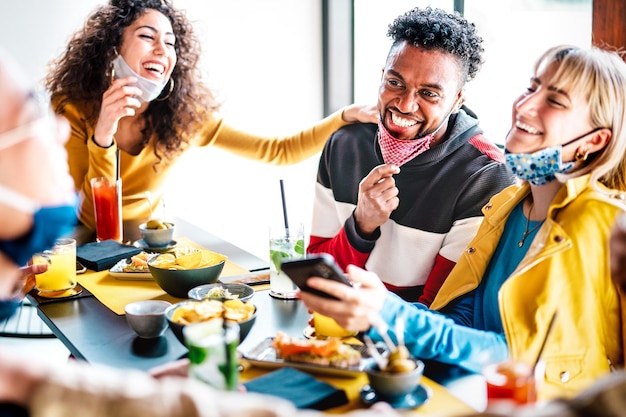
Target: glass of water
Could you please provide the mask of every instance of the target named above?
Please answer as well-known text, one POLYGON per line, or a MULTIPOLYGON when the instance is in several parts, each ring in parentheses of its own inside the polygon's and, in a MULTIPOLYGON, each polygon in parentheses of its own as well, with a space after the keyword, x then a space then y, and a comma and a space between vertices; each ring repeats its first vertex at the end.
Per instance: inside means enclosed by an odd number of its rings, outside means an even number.
POLYGON ((270 295, 276 298, 285 299, 295 299, 297 287, 286 274, 281 271, 281 261, 289 259, 299 259, 303 258, 305 254, 304 241, 304 224, 298 223, 291 227, 287 230, 284 226, 270 226, 269 244, 270 256, 270 295))

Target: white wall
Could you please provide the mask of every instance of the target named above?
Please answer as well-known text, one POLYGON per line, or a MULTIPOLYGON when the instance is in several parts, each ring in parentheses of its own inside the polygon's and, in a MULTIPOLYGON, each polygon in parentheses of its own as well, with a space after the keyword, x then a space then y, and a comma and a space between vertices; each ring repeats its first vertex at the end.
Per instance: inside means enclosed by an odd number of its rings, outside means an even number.
MULTIPOLYGON (((200 35, 204 52, 203 67, 211 86, 215 87, 225 102, 222 112, 231 125, 253 132, 274 135, 293 133, 317 121, 322 115, 321 42, 320 22, 321 10, 318 0, 240 0, 216 1, 174 0, 177 7, 184 9, 200 35)), ((166 195, 168 215, 181 216, 226 239, 262 257, 267 258, 267 225, 272 214, 281 215, 278 178, 285 178, 288 206, 292 216, 309 222, 317 162, 316 156, 293 167, 270 167, 230 155, 216 149, 201 149, 184 156, 170 180, 166 195)), ((92 9, 104 1, 84 0, 20 0, 3 3, 3 9, 0 13, 0 45, 19 61, 33 84, 44 77, 46 65, 62 51, 72 32, 79 27, 92 9)))

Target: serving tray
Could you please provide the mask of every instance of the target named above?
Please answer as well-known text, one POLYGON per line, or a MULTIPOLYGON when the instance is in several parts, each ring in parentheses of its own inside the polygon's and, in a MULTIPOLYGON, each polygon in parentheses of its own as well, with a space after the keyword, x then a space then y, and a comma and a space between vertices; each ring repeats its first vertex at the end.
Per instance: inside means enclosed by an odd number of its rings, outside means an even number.
POLYGON ((364 371, 369 364, 375 360, 368 355, 365 345, 349 345, 361 353, 361 363, 357 366, 342 368, 337 367, 286 361, 276 357, 276 352, 272 346, 274 337, 268 337, 258 345, 247 353, 243 355, 248 362, 255 366, 272 369, 286 366, 309 372, 314 373, 346 377, 355 377, 364 371))

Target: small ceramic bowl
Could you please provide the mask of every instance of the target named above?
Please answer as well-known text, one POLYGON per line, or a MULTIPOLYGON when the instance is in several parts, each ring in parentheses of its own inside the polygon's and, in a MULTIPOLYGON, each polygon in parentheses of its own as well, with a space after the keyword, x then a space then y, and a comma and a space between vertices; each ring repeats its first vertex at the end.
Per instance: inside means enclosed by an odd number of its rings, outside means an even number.
POLYGON ((191 299, 201 300, 208 299, 216 299, 222 301, 229 299, 238 299, 244 302, 249 301, 254 295, 255 291, 251 286, 244 284, 232 283, 228 284, 220 283, 216 283, 212 284, 207 284, 198 286, 192 289, 188 293, 188 297, 191 299), (231 296, 224 296, 228 294, 231 296), (225 293, 226 290, 229 293, 225 293))
POLYGON ((161 336, 168 327, 168 323, 165 318, 165 311, 171 306, 170 302, 158 300, 147 300, 130 303, 125 306, 126 319, 129 325, 136 333, 141 338, 155 338, 161 336))
POLYGON ((424 371, 424 363, 418 360, 414 360, 416 366, 414 370, 409 372, 395 372, 381 371, 375 363, 372 364, 365 369, 371 388, 381 397, 391 401, 395 401, 415 391, 419 384, 424 371))
POLYGON ((148 223, 144 223, 139 226, 139 230, 142 238, 146 243, 150 247, 157 248, 161 247, 165 247, 173 241, 173 237, 175 229, 175 224, 168 222, 161 222, 161 224, 165 225, 165 228, 155 229, 148 228, 148 223))

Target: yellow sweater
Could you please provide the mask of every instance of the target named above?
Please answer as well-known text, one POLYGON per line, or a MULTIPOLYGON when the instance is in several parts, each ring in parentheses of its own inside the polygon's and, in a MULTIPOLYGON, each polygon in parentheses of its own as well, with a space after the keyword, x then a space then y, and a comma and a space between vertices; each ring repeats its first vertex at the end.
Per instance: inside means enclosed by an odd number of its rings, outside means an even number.
MULTIPOLYGON (((191 146, 215 146, 240 156, 275 165, 283 165, 296 163, 312 156, 321 150, 325 142, 334 131, 345 124, 340 110, 317 123, 312 127, 289 137, 264 137, 242 132, 226 125, 221 117, 213 117, 206 121, 205 125, 192 141, 191 146)), ((90 179, 96 177, 115 178, 116 146, 115 140, 110 148, 101 148, 91 140, 94 133, 95 126, 87 122, 85 115, 78 107, 72 104, 66 104, 62 113, 71 125, 71 134, 66 146, 69 162, 69 169, 81 198, 78 217, 80 221, 91 229, 95 229, 95 220, 90 179)), ((123 220, 144 220, 149 217, 150 209, 145 197, 147 190, 157 196, 153 201, 153 209, 157 208, 160 201, 160 190, 175 160, 168 161, 164 159, 154 168, 159 161, 154 152, 154 136, 137 157, 121 151, 121 167, 120 172, 123 190, 123 220)))

